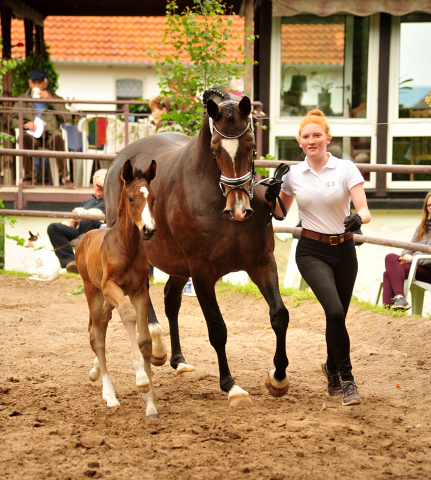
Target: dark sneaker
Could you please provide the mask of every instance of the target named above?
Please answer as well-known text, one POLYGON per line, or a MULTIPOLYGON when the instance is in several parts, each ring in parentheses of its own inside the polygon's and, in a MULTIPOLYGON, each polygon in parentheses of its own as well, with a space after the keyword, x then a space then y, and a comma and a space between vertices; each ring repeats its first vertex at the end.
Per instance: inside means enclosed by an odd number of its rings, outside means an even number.
POLYGON ((343 398, 342 405, 345 406, 351 406, 360 404, 362 401, 359 395, 357 387, 354 381, 342 381, 343 398))
POLYGON ((75 261, 70 261, 66 266, 66 271, 69 273, 74 273, 78 274, 79 273, 77 268, 76 263, 75 261))
POLYGON ((327 385, 328 392, 330 396, 342 396, 343 394, 343 389, 341 383, 341 379, 339 373, 335 374, 332 374, 328 371, 326 362, 321 365, 321 366, 323 373, 325 376, 328 382, 328 387, 327 385))
POLYGON ((391 309, 407 310, 411 308, 407 301, 403 296, 399 295, 397 296, 396 296, 392 299, 391 300, 392 306, 391 304, 391 309))

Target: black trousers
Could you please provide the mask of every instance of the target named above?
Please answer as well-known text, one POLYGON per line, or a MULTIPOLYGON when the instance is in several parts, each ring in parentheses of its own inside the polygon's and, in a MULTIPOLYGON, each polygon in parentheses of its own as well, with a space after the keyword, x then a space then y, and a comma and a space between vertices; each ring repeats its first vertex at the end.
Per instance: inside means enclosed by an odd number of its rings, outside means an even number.
POLYGON ((316 296, 325 311, 326 321, 327 365, 330 372, 339 372, 343 381, 353 381, 352 368, 350 357, 350 341, 345 322, 357 274, 358 266, 355 247, 353 239, 342 244, 334 246, 300 236, 296 252, 296 259, 299 271, 316 296))
POLYGON ((74 252, 70 244, 70 241, 90 230, 99 228, 102 222, 89 220, 81 220, 77 228, 64 225, 60 223, 53 223, 48 226, 47 232, 54 249, 55 253, 59 260, 62 268, 65 268, 68 263, 74 260, 74 252))

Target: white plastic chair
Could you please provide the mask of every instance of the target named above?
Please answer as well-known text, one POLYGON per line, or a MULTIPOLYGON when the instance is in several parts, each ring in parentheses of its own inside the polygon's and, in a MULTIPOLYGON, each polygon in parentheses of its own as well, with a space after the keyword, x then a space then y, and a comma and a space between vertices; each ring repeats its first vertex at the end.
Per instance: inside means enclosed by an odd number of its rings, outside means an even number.
MULTIPOLYGON (((430 260, 430 255, 424 254, 415 255, 412 262, 408 277, 404 282, 404 296, 407 300, 410 291, 411 297, 412 315, 422 315, 425 291, 431 292, 431 284, 429 283, 420 281, 415 279, 416 272, 419 260, 426 259, 430 260)), ((381 282, 373 303, 377 305, 379 301, 383 286, 383 282, 381 282)))
MULTIPOLYGON (((49 158, 49 163, 52 181, 54 186, 60 186, 59 177, 59 172, 56 158, 49 158)), ((68 151, 68 138, 66 130, 61 126, 60 127, 65 145, 65 151, 68 151)), ((15 144, 17 149, 19 149, 19 128, 15 128, 15 136, 16 140, 15 144)), ((16 185, 18 185, 19 177, 19 162, 17 158, 16 163, 16 185)), ((47 151, 43 149, 40 150, 41 153, 40 158, 47 158, 47 151)), ((67 158, 66 167, 67 170, 70 174, 70 162, 67 158)))

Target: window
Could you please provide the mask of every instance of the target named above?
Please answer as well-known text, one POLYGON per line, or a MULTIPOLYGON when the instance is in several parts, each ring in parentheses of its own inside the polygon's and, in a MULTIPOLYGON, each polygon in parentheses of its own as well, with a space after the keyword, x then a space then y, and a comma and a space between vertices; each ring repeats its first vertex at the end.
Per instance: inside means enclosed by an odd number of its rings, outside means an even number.
POLYGON ((311 109, 316 107, 320 109, 328 116, 351 118, 366 117, 369 33, 370 25, 369 17, 357 17, 350 15, 335 15, 327 17, 320 17, 312 15, 301 15, 293 17, 283 17, 281 21, 281 49, 280 116, 303 116, 311 109))
POLYGON ((116 94, 117 100, 125 100, 138 99, 142 97, 143 93, 143 85, 141 80, 131 79, 121 79, 116 81, 116 94))
MULTIPOLYGON (((388 163, 399 165, 431 165, 431 119, 425 98, 431 91, 431 78, 427 64, 427 57, 431 48, 431 15, 423 13, 415 14, 392 18, 389 100, 388 124, 388 163)), ((388 189, 431 189, 431 175, 422 173, 414 174, 401 174, 388 174, 387 179, 388 189)))

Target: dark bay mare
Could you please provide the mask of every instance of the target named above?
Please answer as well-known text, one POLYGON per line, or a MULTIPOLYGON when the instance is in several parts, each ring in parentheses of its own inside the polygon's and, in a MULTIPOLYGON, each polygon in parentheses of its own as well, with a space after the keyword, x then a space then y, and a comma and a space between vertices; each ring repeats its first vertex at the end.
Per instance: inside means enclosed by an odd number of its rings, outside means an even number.
POLYGON ((239 102, 222 89, 214 88, 204 93, 203 100, 208 109, 200 132, 193 138, 174 132, 161 133, 141 139, 129 145, 118 154, 107 173, 104 190, 105 208, 108 226, 112 226, 117 219, 117 205, 121 187, 119 175, 124 163, 129 159, 133 167, 145 171, 153 159, 158 163, 157 176, 150 185, 156 196, 153 212, 157 228, 153 241, 145 242, 144 249, 150 264, 171 275, 165 287, 165 311, 170 324, 171 346, 171 365, 179 375, 194 369, 186 363, 181 350, 178 325, 178 316, 184 286, 190 276, 207 324, 210 341, 218 356, 221 389, 229 394, 229 404, 234 405, 251 402, 248 393, 235 384, 229 370, 225 349, 227 330, 216 300, 215 285, 220 278, 231 272, 245 270, 261 291, 269 306, 270 321, 276 335, 275 370, 270 371, 266 384, 271 396, 282 396, 287 392, 289 384, 287 372, 286 337, 289 315, 279 293, 277 269, 274 254, 274 235, 272 225, 266 226, 269 207, 264 198, 264 190, 260 185, 253 193, 255 141, 251 117, 251 104, 248 97, 243 97, 239 102))

